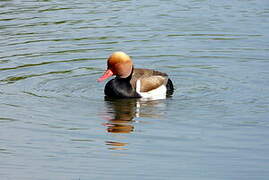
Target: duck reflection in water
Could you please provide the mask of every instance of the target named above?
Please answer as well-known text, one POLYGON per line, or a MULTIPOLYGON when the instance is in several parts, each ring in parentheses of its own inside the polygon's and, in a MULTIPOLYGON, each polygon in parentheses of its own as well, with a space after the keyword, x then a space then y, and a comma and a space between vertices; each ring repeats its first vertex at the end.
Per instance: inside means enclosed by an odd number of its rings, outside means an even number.
POLYGON ((113 98, 105 97, 105 99, 107 110, 108 115, 109 113, 109 118, 107 118, 108 122, 104 124, 107 126, 107 132, 114 133, 130 133, 134 131, 134 125, 133 125, 136 121, 135 122, 134 118, 145 117, 154 118, 158 118, 162 116, 160 109, 156 110, 156 106, 160 107, 160 104, 163 108, 165 104, 163 100, 145 101, 144 101, 140 99, 133 98, 129 99, 117 99, 113 98), (143 107, 143 111, 142 112, 141 107, 143 107))
MULTIPOLYGON (((144 101, 140 99, 133 98, 129 99, 117 99, 113 98, 105 97, 106 111, 107 117, 105 118, 107 122, 103 124, 107 127, 107 133, 129 133, 133 132, 135 128, 134 125, 137 122, 142 122, 137 120, 142 117, 155 118, 159 118, 163 116, 162 112, 166 112, 161 109, 166 107, 166 100, 162 100, 144 101)), ((106 141, 106 144, 113 147, 109 149, 124 149, 123 146, 127 146, 128 143, 117 142, 113 141, 106 141)))
POLYGON ((133 131, 134 129, 133 122, 133 118, 136 117, 137 101, 136 99, 116 99, 105 97, 105 100, 107 108, 107 112, 109 116, 107 123, 105 124, 107 127, 107 132, 114 133, 129 133, 133 131))

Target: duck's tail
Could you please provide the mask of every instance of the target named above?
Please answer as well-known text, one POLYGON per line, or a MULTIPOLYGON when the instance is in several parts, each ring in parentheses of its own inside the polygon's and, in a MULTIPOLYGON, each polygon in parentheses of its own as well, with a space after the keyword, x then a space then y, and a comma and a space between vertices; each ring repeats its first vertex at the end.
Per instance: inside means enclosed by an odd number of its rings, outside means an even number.
POLYGON ((167 91, 167 96, 171 96, 173 94, 174 90, 174 86, 171 80, 169 78, 166 85, 167 91))

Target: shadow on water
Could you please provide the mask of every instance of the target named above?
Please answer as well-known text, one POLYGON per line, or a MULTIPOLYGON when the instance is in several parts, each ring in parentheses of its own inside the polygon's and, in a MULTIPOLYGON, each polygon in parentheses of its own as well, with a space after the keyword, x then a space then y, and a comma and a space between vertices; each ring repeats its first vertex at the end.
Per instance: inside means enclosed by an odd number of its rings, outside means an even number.
MULTIPOLYGON (((139 99, 117 99, 105 97, 106 112, 108 116, 105 117, 106 123, 103 124, 107 127, 106 130, 109 133, 119 133, 123 134, 135 132, 135 123, 140 122, 136 119, 143 118, 158 118, 162 117, 162 112, 157 106, 163 107, 165 100, 155 100, 147 101, 139 99)), ((106 141, 106 145, 114 147, 109 149, 119 150, 124 149, 123 147, 128 145, 128 143, 110 141, 106 141)))

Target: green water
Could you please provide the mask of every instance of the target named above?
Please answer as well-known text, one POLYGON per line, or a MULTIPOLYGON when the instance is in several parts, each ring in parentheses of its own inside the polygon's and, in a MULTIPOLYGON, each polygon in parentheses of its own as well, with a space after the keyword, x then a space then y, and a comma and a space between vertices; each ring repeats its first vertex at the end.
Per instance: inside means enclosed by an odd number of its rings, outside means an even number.
POLYGON ((0 2, 0 165, 0 178, 4 180, 18 179, 23 180, 46 180, 133 179, 170 179, 195 180, 268 179, 269 153, 269 92, 269 2, 265 0, 234 0, 224 1, 194 0, 150 1, 120 0, 84 1, 34 0, 30 1, 6 0, 0 2), (169 74, 176 87, 175 95, 167 100, 150 101, 105 99, 103 93, 104 83, 97 83, 96 79, 101 75, 106 67, 106 59, 112 52, 121 50, 127 53, 132 57, 136 67, 155 69, 169 74))

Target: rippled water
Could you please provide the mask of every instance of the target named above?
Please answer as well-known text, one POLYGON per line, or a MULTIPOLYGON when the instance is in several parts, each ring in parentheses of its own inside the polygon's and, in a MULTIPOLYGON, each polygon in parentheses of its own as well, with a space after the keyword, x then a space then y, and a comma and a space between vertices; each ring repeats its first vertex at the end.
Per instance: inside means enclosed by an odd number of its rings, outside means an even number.
POLYGON ((269 2, 265 0, 241 0, 219 1, 200 0, 144 1, 127 0, 99 1, 84 1, 34 0, 30 1, 6 0, 0 2, 0 158, 0 179, 38 180, 59 179, 85 180, 92 179, 212 179, 268 179, 269 153, 269 118, 269 2), (165 100, 153 101, 127 100, 112 100, 104 98, 103 90, 104 84, 95 82, 106 67, 106 57, 118 49, 131 55, 137 67, 153 68, 168 73, 176 86, 174 97, 165 100))

